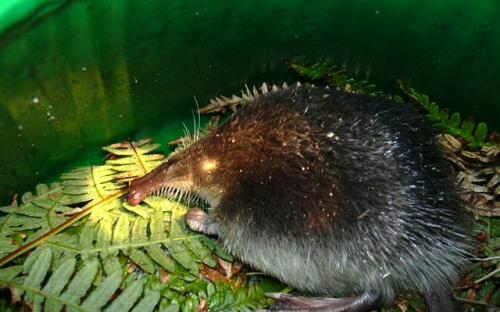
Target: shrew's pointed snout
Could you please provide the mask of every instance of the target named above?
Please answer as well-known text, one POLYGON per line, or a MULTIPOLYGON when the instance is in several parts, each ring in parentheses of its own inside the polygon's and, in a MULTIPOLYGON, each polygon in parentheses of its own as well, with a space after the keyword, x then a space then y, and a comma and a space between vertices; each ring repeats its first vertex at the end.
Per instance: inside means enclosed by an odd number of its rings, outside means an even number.
POLYGON ((127 196, 127 199, 128 203, 134 206, 139 204, 143 199, 149 195, 151 187, 151 182, 148 182, 148 175, 145 176, 132 181, 130 185, 129 186, 129 192, 127 196))
POLYGON ((132 205, 138 205, 146 197, 152 193, 162 188, 166 180, 168 170, 170 165, 168 162, 161 165, 157 168, 151 172, 142 177, 136 179, 131 182, 129 186, 129 193, 127 196, 127 201, 132 205))
POLYGON ((147 174, 132 181, 129 186, 129 193, 126 197, 130 205, 136 205, 149 195, 155 192, 171 187, 176 188, 180 181, 185 181, 186 174, 183 166, 178 167, 178 160, 175 158, 171 158, 147 174))

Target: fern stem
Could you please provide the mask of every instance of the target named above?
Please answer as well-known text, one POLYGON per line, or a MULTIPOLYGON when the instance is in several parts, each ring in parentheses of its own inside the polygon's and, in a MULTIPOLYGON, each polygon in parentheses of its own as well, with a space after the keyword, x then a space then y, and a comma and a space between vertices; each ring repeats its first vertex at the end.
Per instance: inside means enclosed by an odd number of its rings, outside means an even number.
POLYGON ((143 171, 143 175, 147 174, 148 172, 148 171, 140 156, 141 156, 137 151, 136 147, 132 144, 132 143, 128 142, 127 143, 132 151, 133 151, 137 159, 137 160, 143 171))
POLYGON ((200 237, 204 237, 204 235, 199 234, 190 234, 190 235, 174 237, 175 238, 169 238, 147 241, 148 242, 133 243, 117 245, 113 245, 108 247, 87 249, 82 249, 69 246, 65 245, 55 242, 48 242, 47 244, 57 249, 70 251, 78 254, 85 253, 110 252, 115 250, 119 250, 131 248, 137 248, 150 246, 160 244, 164 244, 173 242, 178 241, 185 241, 195 239, 199 239, 200 237))
POLYGON ((44 235, 35 240, 34 240, 23 246, 6 256, 0 259, 0 267, 1 267, 12 260, 34 248, 38 246, 47 240, 51 237, 62 231, 75 223, 92 212, 95 208, 119 198, 126 194, 127 190, 120 190, 83 210, 64 222, 54 228, 44 235))

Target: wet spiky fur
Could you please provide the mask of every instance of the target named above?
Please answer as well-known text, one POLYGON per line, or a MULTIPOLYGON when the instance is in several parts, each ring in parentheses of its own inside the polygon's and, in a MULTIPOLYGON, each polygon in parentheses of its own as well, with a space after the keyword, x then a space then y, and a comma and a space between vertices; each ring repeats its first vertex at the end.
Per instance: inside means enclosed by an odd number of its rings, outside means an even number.
POLYGON ((213 209, 212 216, 219 225, 219 234, 228 249, 247 263, 301 290, 324 294, 345 296, 370 290, 380 291, 386 302, 391 302, 398 291, 416 291, 426 294, 449 294, 451 285, 458 277, 472 248, 463 228, 464 215, 453 184, 452 173, 422 116, 406 105, 394 104, 381 99, 321 88, 294 87, 260 96, 236 112, 231 120, 170 158, 168 162, 133 186, 132 193, 135 202, 153 191, 165 188, 170 195, 174 188, 176 197, 192 194, 208 202, 213 209), (201 170, 200 164, 207 160, 214 161, 214 169, 201 170))

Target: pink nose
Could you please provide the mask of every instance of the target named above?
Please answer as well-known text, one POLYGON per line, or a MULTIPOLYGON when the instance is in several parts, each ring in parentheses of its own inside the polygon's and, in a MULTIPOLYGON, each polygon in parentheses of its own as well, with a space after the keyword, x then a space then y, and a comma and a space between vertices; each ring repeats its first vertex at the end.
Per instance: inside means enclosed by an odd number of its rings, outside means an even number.
POLYGON ((142 199, 141 193, 134 189, 131 189, 129 192, 128 196, 127 194, 127 200, 129 204, 133 206, 137 205, 141 202, 143 198, 142 199))

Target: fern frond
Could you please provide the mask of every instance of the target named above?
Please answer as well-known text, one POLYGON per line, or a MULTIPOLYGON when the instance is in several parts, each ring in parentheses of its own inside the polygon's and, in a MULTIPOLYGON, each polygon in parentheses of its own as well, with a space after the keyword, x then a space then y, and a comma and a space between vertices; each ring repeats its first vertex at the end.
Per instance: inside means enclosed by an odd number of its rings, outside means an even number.
MULTIPOLYGON (((233 95, 229 98, 225 96, 221 95, 215 98, 216 99, 211 99, 209 104, 199 109, 198 113, 202 114, 219 113, 224 113, 229 110, 235 112, 238 108, 242 106, 249 101, 253 101, 259 97, 270 92, 278 92, 276 91, 287 89, 288 85, 284 82, 282 85, 278 85, 274 84, 269 86, 265 82, 258 88, 254 86, 250 89, 249 87, 245 85, 245 89, 241 91, 241 96, 233 95)), ((300 82, 297 82, 297 85, 300 86, 300 82)))
MULTIPOLYGON (((26 261, 24 272, 18 269, 13 273, 20 276, 16 279, 12 279, 12 275, 5 274, 5 269, 0 273, 1 285, 7 285, 13 289, 13 293, 27 304, 32 306, 33 311, 46 311, 57 312, 62 311, 65 306, 68 311, 98 311, 105 307, 107 311, 129 311, 144 294, 144 299, 153 297, 149 292, 143 293, 144 280, 136 279, 123 289, 116 295, 124 280, 125 272, 121 267, 98 282, 96 280, 98 273, 101 268, 99 263, 96 259, 81 263, 78 268, 76 258, 69 258, 52 270, 51 265, 55 260, 53 249, 45 247, 30 255, 26 261)), ((147 311, 143 302, 143 311, 147 311)), ((13 271, 10 267, 8 271, 13 271)), ((149 311, 152 311, 151 305, 149 311)))
POLYGON ((25 262, 24 269, 18 266, 0 270, 0 285, 11 287, 16 297, 32 307, 36 311, 62 311, 65 306, 68 311, 98 311, 102 309, 106 311, 147 311, 162 310, 161 307, 179 308, 185 311, 194 311, 205 301, 211 311, 251 311, 268 306, 271 302, 258 283, 247 288, 246 283, 239 281, 233 284, 217 283, 213 284, 202 279, 192 278, 185 279, 181 276, 173 277, 167 284, 160 283, 154 275, 149 277, 126 273, 125 266, 117 262, 119 268, 102 274, 106 269, 97 259, 87 260, 68 258, 55 268, 53 265, 56 259, 55 253, 51 247, 44 247, 31 254, 25 262), (164 296, 159 309, 155 309, 164 296))
POLYGON ((113 144, 102 148, 112 155, 106 162, 106 165, 110 166, 111 169, 117 172, 113 177, 114 181, 127 182, 133 179, 144 175, 152 170, 162 163, 165 157, 161 154, 151 154, 161 146, 153 143, 151 139, 146 139, 136 142, 126 142, 113 144))
POLYGON ((76 204, 85 203, 84 208, 92 205, 107 198, 115 193, 119 190, 124 188, 125 184, 116 181, 114 177, 115 172, 111 166, 105 165, 99 166, 92 166, 76 169, 62 175, 61 178, 63 181, 63 188, 62 192, 64 193, 63 202, 66 204, 76 204))
POLYGON ((254 311, 267 306, 273 301, 265 296, 263 289, 257 286, 251 286, 245 289, 245 288, 236 287, 226 284, 219 283, 215 284, 210 284, 207 286, 208 304, 209 311, 254 311))
POLYGON ((195 275, 199 272, 202 263, 215 268, 217 263, 213 254, 228 258, 221 250, 213 247, 216 243, 211 240, 189 230, 185 227, 183 219, 188 208, 164 198, 148 198, 138 208, 141 212, 136 215, 131 215, 131 210, 122 208, 128 206, 117 201, 122 206, 116 207, 112 210, 100 209, 91 213, 89 220, 80 230, 78 239, 72 240, 53 240, 46 243, 53 248, 81 255, 85 258, 91 258, 98 254, 103 258, 110 256, 116 257, 120 251, 129 258, 146 272, 152 273, 160 268, 176 274, 184 274, 188 271, 195 275))
POLYGON ((289 62, 290 67, 299 75, 304 77, 309 80, 314 81, 321 82, 331 87, 334 87, 347 92, 364 94, 371 96, 381 96, 384 94, 380 91, 376 90, 376 85, 370 83, 364 80, 357 80, 349 76, 346 70, 336 65, 330 61, 326 61, 309 65, 298 61, 293 60, 289 62))
MULTIPOLYGON (((47 240, 27 257, 17 259, 22 265, 14 265, 0 269, 0 286, 9 287, 17 298, 37 311, 138 311, 171 310, 194 311, 207 301, 207 285, 211 285, 200 273, 203 266, 217 268, 217 256, 229 261, 233 260, 216 241, 188 229, 183 221, 188 208, 178 202, 158 197, 147 197, 140 206, 131 206, 117 198, 123 194, 123 182, 137 174, 143 174, 161 163, 163 156, 147 157, 158 145, 129 143, 113 145, 107 149, 114 161, 105 165, 77 169, 62 175, 62 183, 50 186, 38 185, 36 196, 29 193, 22 196, 22 206, 12 205, 0 208, 4 215, 0 219, 0 250, 6 253, 24 242, 50 230, 68 219, 65 215, 74 209, 65 205, 84 206, 80 213, 88 211, 90 217, 71 229, 67 229, 47 240), (160 271, 169 276, 162 284, 156 276, 160 271), (145 171, 140 171, 141 164, 147 164, 145 171), (88 210, 97 204, 99 209, 88 210), (131 153, 131 146, 136 150, 131 153)), ((264 305, 268 299, 249 292, 244 296, 236 293, 242 291, 232 287, 216 290, 224 293, 225 298, 231 298, 232 305, 222 301, 223 309, 234 306, 236 311, 264 305)))
POLYGON ((56 183, 49 186, 44 184, 37 185, 36 190, 36 196, 29 192, 22 195, 22 206, 15 206, 11 205, 0 208, 0 211, 7 214, 0 219, 0 256, 3 256, 13 251, 25 243, 31 242, 54 228, 62 223, 66 220, 62 214, 73 210, 63 204, 63 197, 61 184, 56 183))
POLYGON ((457 112, 450 114, 447 109, 440 109, 436 103, 431 101, 427 95, 418 92, 401 81, 399 81, 399 86, 402 91, 412 102, 425 111, 430 122, 432 122, 434 126, 445 133, 461 138, 466 141, 469 147, 473 149, 489 145, 487 141, 488 135, 487 125, 483 122, 476 124, 473 118, 462 119, 459 113, 457 112))

